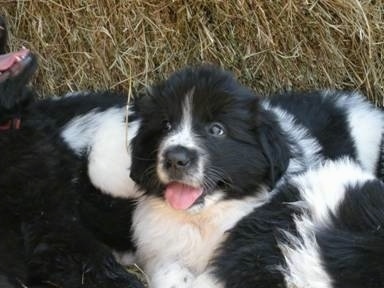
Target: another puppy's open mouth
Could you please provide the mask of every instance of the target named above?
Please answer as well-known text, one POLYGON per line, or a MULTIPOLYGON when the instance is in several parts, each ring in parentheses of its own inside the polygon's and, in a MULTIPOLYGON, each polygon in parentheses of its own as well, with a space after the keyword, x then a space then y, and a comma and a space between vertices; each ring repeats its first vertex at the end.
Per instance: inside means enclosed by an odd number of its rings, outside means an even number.
POLYGON ((6 79, 10 76, 16 76, 21 73, 28 64, 32 61, 32 57, 30 51, 24 48, 18 51, 1 55, 0 56, 0 81, 2 81, 6 79))
POLYGON ((167 184, 165 188, 165 198, 169 205, 175 209, 180 210, 185 210, 191 207, 202 197, 203 193, 203 188, 190 186, 186 184, 178 182, 172 182, 167 184))

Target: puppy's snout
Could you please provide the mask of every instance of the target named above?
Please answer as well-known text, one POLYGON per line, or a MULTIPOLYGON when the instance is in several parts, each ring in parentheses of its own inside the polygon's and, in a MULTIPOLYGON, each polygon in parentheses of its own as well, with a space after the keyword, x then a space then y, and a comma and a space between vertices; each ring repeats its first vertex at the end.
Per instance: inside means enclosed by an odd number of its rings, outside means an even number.
POLYGON ((164 154, 165 165, 167 169, 181 170, 186 169, 194 165, 195 165, 197 157, 197 152, 195 151, 182 146, 173 146, 175 147, 170 147, 164 154))

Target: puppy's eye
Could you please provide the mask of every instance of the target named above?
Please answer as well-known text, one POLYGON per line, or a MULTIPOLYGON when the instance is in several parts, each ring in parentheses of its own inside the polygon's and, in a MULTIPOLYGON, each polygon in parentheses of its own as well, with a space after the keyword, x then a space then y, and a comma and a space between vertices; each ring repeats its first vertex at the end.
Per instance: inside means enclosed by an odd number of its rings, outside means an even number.
POLYGON ((224 126, 220 123, 216 122, 209 124, 207 131, 208 129, 209 134, 211 134, 213 136, 224 136, 225 134, 225 130, 224 126))
POLYGON ((172 128, 172 126, 169 120, 165 120, 163 121, 162 122, 162 126, 165 132, 166 131, 170 131, 172 128))

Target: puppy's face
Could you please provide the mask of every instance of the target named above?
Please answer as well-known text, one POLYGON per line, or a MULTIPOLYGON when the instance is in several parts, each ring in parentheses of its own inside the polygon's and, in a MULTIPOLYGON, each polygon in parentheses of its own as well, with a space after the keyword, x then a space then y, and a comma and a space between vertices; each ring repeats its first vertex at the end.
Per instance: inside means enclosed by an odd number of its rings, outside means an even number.
POLYGON ((173 208, 183 210, 205 207, 223 199, 240 198, 256 194, 261 187, 273 184, 272 174, 280 173, 275 169, 281 163, 272 163, 274 157, 271 152, 275 146, 281 149, 282 142, 270 127, 274 122, 260 107, 258 99, 248 90, 235 81, 229 73, 211 67, 188 68, 174 74, 167 80, 152 88, 149 93, 138 100, 137 105, 142 118, 141 127, 133 142, 133 151, 131 173, 132 178, 149 194, 163 197, 173 208))
POLYGON ((27 102, 33 97, 33 94, 27 86, 27 85, 35 71, 37 67, 37 59, 30 51, 24 48, 18 51, 6 53, 7 41, 7 30, 4 19, 0 16, 0 113, 0 121, 4 120, 8 117, 7 113, 12 113, 14 108, 17 106, 27 102))

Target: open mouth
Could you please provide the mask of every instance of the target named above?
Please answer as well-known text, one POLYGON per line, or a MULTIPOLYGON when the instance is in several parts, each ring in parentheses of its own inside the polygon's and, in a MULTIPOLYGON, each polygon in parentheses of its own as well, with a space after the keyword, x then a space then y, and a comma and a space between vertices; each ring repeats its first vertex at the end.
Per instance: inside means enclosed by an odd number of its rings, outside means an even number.
POLYGON ((0 55, 0 82, 3 81, 12 76, 13 77, 19 75, 32 61, 32 55, 28 49, 22 48, 24 49, 18 50, 20 51, 0 55))
POLYGON ((195 187, 179 182, 172 182, 167 184, 165 188, 165 198, 168 204, 172 207, 177 210, 186 210, 193 206, 193 205, 198 203, 201 198, 202 200, 203 194, 203 188, 199 187, 195 187))

